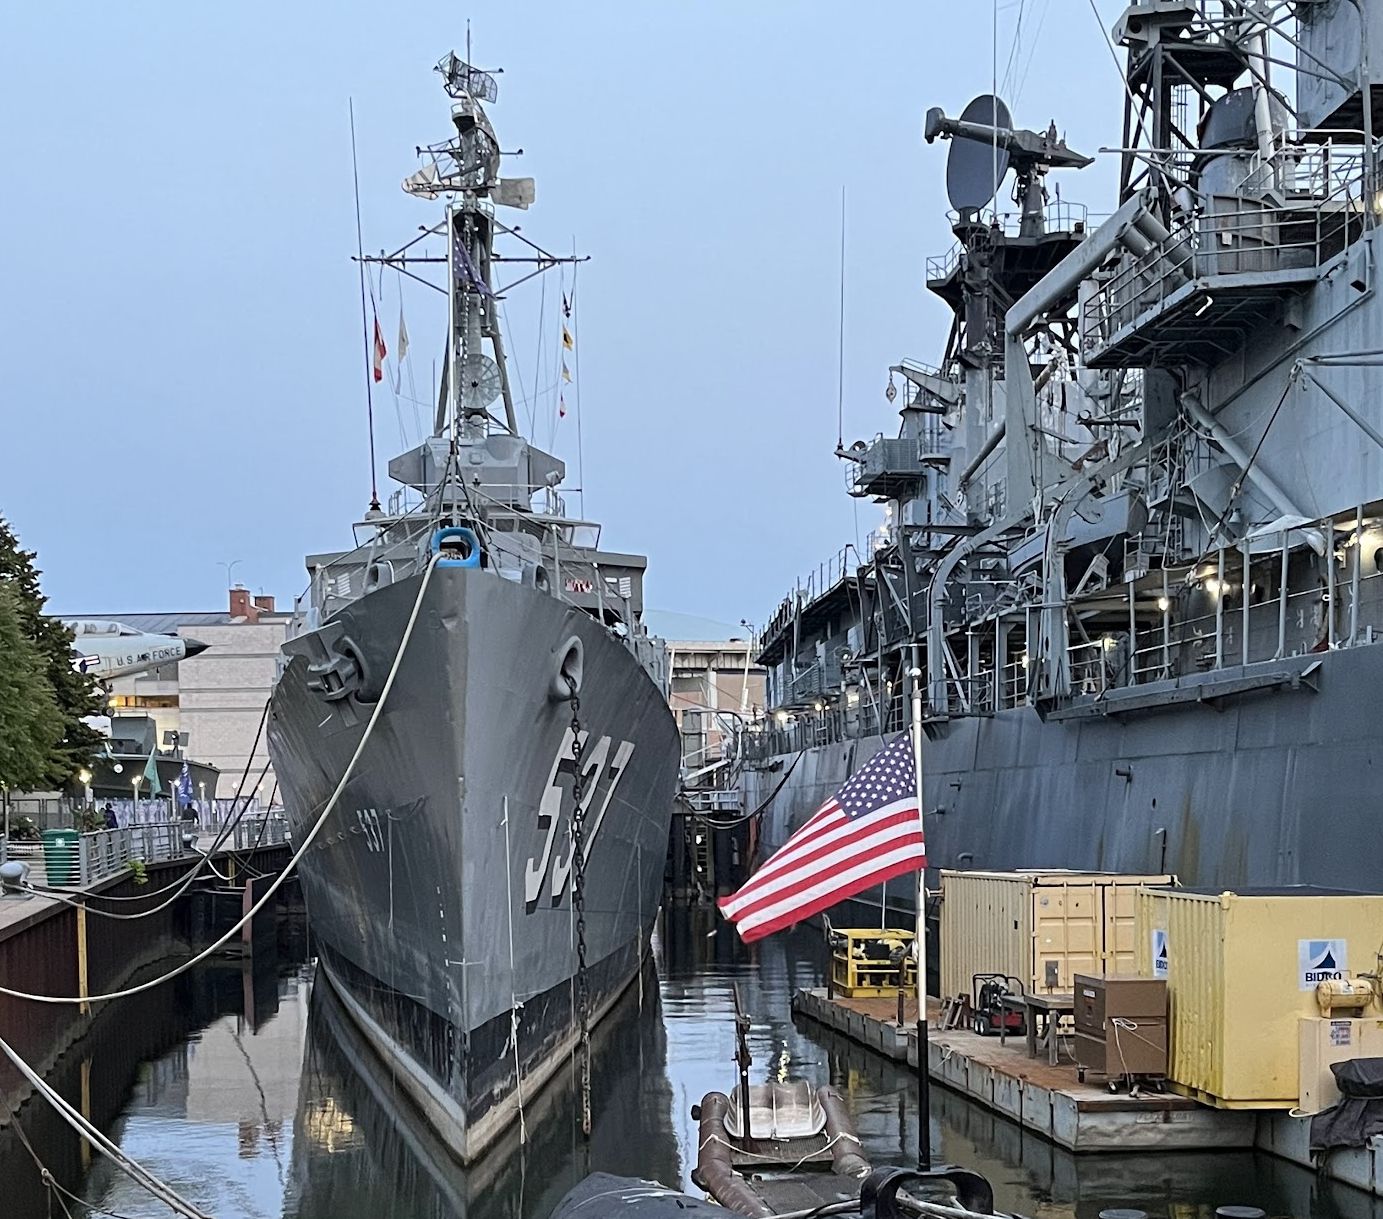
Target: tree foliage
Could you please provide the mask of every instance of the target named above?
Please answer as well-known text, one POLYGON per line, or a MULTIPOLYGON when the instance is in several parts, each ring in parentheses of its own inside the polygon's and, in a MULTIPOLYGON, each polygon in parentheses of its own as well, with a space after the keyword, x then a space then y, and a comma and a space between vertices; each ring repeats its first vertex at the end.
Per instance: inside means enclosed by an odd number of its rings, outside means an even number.
POLYGON ((59 732, 46 749, 41 773, 29 783, 12 782, 11 786, 56 789, 67 785, 102 743, 101 735, 81 721, 85 717, 101 713, 103 701, 94 680, 73 668, 73 633, 60 621, 42 613, 47 599, 42 595, 34 552, 24 550, 9 523, 0 516, 0 590, 6 591, 20 635, 28 641, 59 718, 59 732))
POLYGON ((0 785, 21 791, 44 787, 54 754, 63 737, 64 723, 54 692, 45 675, 45 658, 35 643, 25 633, 16 593, 6 582, 0 581, 0 785))

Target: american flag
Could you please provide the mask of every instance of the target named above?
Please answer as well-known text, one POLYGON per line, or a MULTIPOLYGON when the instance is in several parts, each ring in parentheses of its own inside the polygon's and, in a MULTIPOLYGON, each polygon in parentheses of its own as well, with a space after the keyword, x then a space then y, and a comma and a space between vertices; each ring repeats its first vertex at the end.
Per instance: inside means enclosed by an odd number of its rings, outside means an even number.
POLYGON ((733 895, 719 902, 723 914, 735 923, 744 941, 750 942, 793 925, 890 878, 925 868, 925 853, 911 744, 906 733, 881 750, 831 798, 733 895))

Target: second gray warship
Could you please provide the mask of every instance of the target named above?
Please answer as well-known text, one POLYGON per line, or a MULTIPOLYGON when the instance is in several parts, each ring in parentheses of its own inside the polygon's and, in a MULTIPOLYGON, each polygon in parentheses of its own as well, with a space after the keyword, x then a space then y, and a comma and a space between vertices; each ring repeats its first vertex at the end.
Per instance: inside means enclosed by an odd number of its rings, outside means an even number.
MULTIPOLYGON (((659 897, 681 748, 666 700, 666 653, 642 626, 643 557, 600 550, 598 525, 567 516, 559 490, 565 467, 519 433, 500 331, 497 236, 517 234, 496 211, 533 202, 533 180, 500 178, 500 149, 482 103, 495 100, 495 78, 450 55, 437 65, 452 103, 453 136, 422 151, 424 167, 403 183, 411 195, 444 200, 442 220, 382 263, 414 276, 444 265, 448 320, 443 378, 432 436, 388 464, 399 489, 384 509, 373 503, 350 550, 308 556, 311 587, 297 608, 272 702, 268 740, 297 843, 317 833, 300 864, 308 912, 324 974, 412 1100, 460 1160, 471 1162, 517 1114, 525 1102, 636 975, 659 897)), ((561 262, 523 237, 523 275, 561 262)))
POLYGON ((887 397, 902 409, 898 433, 840 446, 850 494, 880 504, 883 521, 865 546, 848 548, 791 591, 760 633, 761 661, 769 668, 769 714, 743 736, 742 808, 763 815, 763 844, 778 845, 905 721, 912 682, 925 683, 928 859, 938 867, 1105 869, 1176 874, 1191 885, 1308 884, 1373 889, 1383 858, 1375 828, 1383 735, 1371 717, 1383 678, 1383 308, 1378 289, 1383 209, 1379 175, 1383 6, 1378 0, 1146 0, 1127 6, 1111 32, 1125 69, 1110 105, 1124 109, 1119 195, 1101 224, 1069 200, 1077 171, 1092 159, 1068 147, 1056 129, 1022 130, 995 95, 979 96, 956 118, 930 111, 924 138, 947 141, 953 249, 926 264, 926 284, 954 313, 939 366, 904 360, 890 370, 887 397), (1014 209, 991 203, 1003 183, 1013 182, 1014 209))

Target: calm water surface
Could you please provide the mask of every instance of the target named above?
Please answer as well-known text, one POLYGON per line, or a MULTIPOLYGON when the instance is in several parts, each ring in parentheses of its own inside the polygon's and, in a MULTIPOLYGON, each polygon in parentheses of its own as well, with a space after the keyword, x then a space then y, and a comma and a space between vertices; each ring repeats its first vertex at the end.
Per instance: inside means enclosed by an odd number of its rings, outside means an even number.
MULTIPOLYGON (((646 1177, 689 1188, 698 1142, 689 1109, 705 1092, 734 1084, 733 984, 753 1017, 753 1079, 796 1076, 837 1085, 850 1101, 867 1153, 875 1164, 916 1162, 916 1085, 910 1074, 825 1031, 792 1021, 788 1003, 794 988, 818 984, 825 958, 818 934, 805 931, 746 948, 705 911, 677 910, 659 929, 657 962, 596 1035, 595 1129, 589 1147, 577 1138, 570 1073, 527 1103, 523 1122, 478 1166, 462 1170, 408 1113, 389 1076, 356 1035, 325 987, 314 987, 300 926, 281 926, 278 960, 255 968, 226 963, 199 970, 150 1001, 105 1013, 82 1058, 65 1063, 56 1084, 76 1103, 85 1092, 89 1110, 123 1149, 218 1219, 454 1219, 458 1217, 544 1218, 566 1190, 590 1168, 646 1177)), ((1280 1215, 1383 1219, 1383 1209, 1362 1195, 1266 1157, 1243 1153, 1075 1158, 943 1090, 933 1089, 933 1143, 942 1158, 982 1170, 993 1181, 1000 1207, 1033 1216, 1095 1216, 1107 1206, 1137 1206, 1156 1218, 1209 1219, 1216 1204, 1254 1204, 1280 1215)), ((30 1103, 24 1122, 35 1150, 56 1178, 88 1204, 68 1203, 72 1213, 164 1219, 170 1212, 101 1160, 86 1169, 78 1143, 49 1113, 30 1103)), ((10 1134, 0 1139, 0 1217, 62 1215, 25 1149, 10 1134)))

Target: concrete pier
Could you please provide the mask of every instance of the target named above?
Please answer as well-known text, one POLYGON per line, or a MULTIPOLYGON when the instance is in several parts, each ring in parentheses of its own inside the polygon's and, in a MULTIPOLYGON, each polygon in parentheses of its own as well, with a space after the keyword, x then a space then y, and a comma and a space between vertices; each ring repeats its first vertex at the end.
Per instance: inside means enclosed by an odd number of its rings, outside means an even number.
MULTIPOLYGON (((157 908, 200 861, 192 853, 147 866, 144 885, 127 869, 84 888, 65 888, 61 897, 11 891, 0 895, 0 984, 21 992, 63 996, 82 996, 117 991, 142 975, 151 976, 155 963, 188 952, 194 939, 191 913, 194 893, 211 882, 222 885, 209 870, 173 902, 146 917, 118 920, 101 917, 82 907, 85 899, 95 896, 133 899, 101 906, 128 915, 157 908)), ((47 1076, 68 1049, 87 1035, 103 1004, 48 1004, 0 995, 0 1027, 7 1042, 40 1074, 47 1076)), ((9 1061, 0 1059, 0 1124, 4 1124, 31 1090, 9 1061)), ((239 860, 252 860, 257 871, 273 875, 286 864, 292 848, 280 843, 239 853, 239 860)), ((229 850, 212 855, 214 865, 224 874, 232 857, 229 850)))

